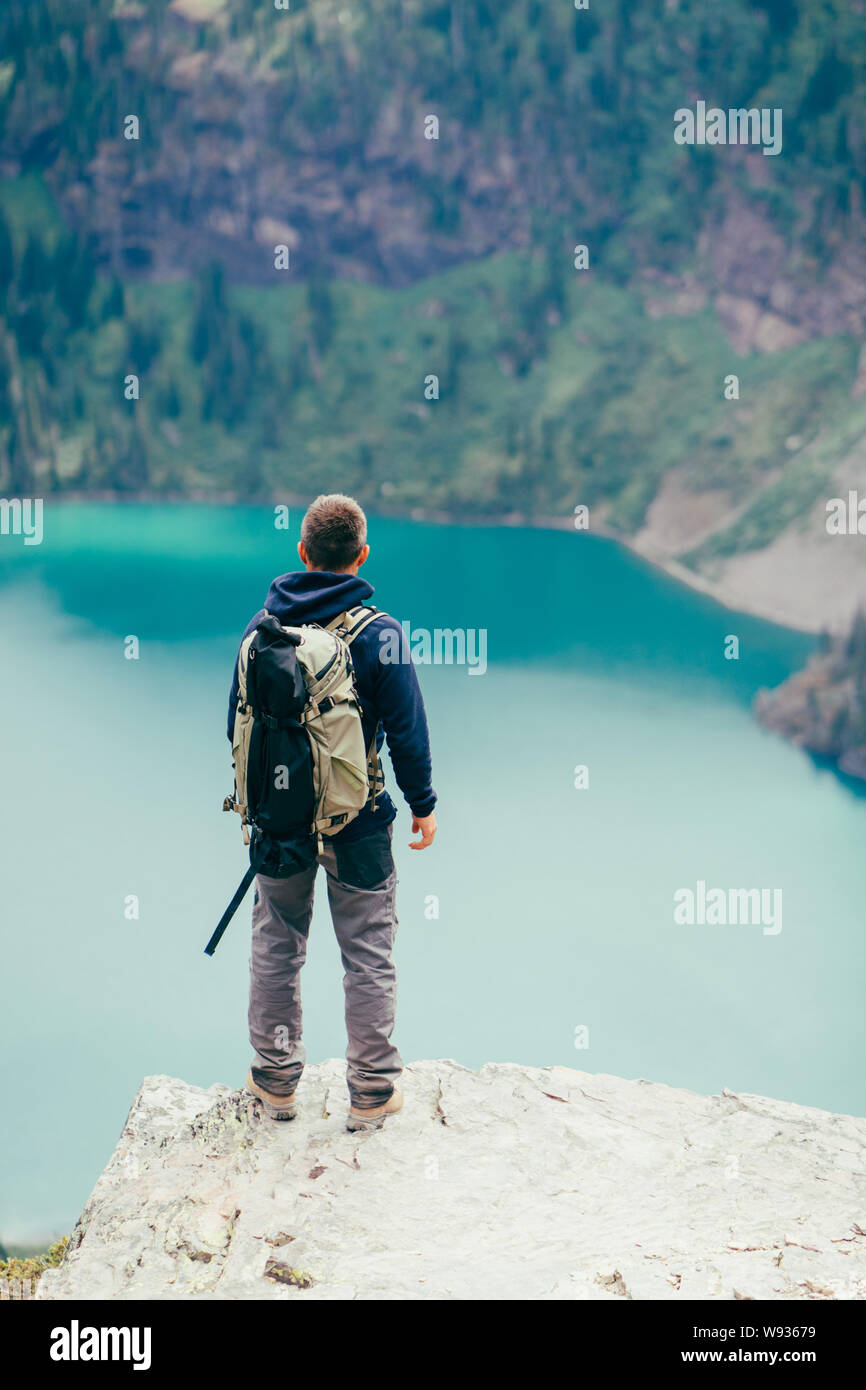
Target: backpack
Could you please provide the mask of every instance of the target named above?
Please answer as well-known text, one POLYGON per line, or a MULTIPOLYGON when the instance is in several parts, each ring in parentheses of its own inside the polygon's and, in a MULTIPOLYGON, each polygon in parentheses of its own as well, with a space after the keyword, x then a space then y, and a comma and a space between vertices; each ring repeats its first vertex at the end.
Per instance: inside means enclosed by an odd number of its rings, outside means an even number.
POLYGON ((282 878, 312 865, 325 837, 343 828, 369 802, 372 808, 384 784, 374 735, 369 750, 365 745, 350 645, 382 613, 376 607, 360 605, 340 614, 327 625, 284 626, 268 611, 241 645, 238 661, 239 694, 232 741, 234 792, 223 801, 223 809, 240 814, 244 841, 250 851, 250 868, 205 951, 211 955, 256 872, 282 878))

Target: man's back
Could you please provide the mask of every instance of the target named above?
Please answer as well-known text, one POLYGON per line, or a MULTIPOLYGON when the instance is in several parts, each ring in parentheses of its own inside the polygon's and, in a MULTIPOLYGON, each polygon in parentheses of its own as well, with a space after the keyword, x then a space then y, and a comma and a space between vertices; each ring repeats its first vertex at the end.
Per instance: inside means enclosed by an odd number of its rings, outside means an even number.
MULTIPOLYGON (((395 619, 384 613, 367 626, 352 644, 351 652, 362 711, 365 746, 369 748, 375 735, 379 749, 386 738, 398 785, 415 817, 428 817, 437 802, 431 783, 431 758, 423 700, 403 629, 395 619), (394 649, 399 649, 400 660, 393 660, 394 649), (392 634, 383 644, 383 633, 392 634)), ((348 609, 369 602, 375 590, 356 574, 306 570, 287 573, 272 581, 264 606, 247 625, 244 636, 251 632, 267 610, 288 627, 314 622, 323 626, 348 609)), ((335 838, 345 842, 364 838, 372 829, 392 823, 398 811, 386 789, 376 797, 375 809, 367 805, 335 838)), ((232 740, 238 694, 238 676, 236 663, 229 701, 228 736, 232 740)))

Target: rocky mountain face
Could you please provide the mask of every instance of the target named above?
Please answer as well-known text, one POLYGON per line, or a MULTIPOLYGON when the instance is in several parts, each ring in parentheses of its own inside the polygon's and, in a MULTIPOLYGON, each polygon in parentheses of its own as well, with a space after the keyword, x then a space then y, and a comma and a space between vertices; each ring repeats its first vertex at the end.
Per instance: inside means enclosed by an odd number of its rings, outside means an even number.
POLYGON ((866 613, 859 612, 847 637, 827 640, 805 669, 796 673, 774 691, 761 691, 755 702, 756 713, 764 724, 811 752, 834 761, 842 774, 866 780, 866 613))
POLYGON ((160 1075, 145 1079, 111 1159, 84 1209, 63 1265, 41 1277, 38 1299, 230 1298, 235 1299, 845 1299, 866 1297, 866 1121, 749 1095, 700 1096, 684 1090, 568 1069, 491 1064, 474 1073, 451 1061, 417 1062, 405 1074, 406 1107, 377 1133, 348 1134, 342 1062, 333 1060, 309 1068, 301 1085, 298 1118, 284 1125, 267 1120, 252 1097, 218 1084, 206 1091, 160 1075))
POLYGON ((863 8, 832 1, 819 22, 785 0, 732 0, 723 19, 711 3, 641 8, 612 0, 604 14, 545 8, 534 0, 448 0, 432 6, 385 0, 352 12, 326 0, 299 0, 281 13, 250 0, 76 1, 47 0, 40 25, 17 3, 6 17, 5 41, 13 57, 0 75, 4 175, 44 172, 70 222, 97 242, 99 257, 117 271, 157 279, 189 273, 216 259, 233 280, 272 286, 275 241, 297 253, 297 270, 403 286, 451 265, 515 249, 545 249, 552 231, 564 255, 575 239, 590 243, 595 258, 612 243, 611 272, 627 278, 644 268, 679 284, 673 312, 693 312, 701 296, 712 296, 738 350, 771 351, 817 335, 864 332, 866 260, 863 237, 864 151, 854 129, 866 36, 863 8), (685 101, 715 89, 748 106, 771 93, 789 124, 779 157, 765 158, 750 145, 715 151, 674 145, 673 114, 685 101))

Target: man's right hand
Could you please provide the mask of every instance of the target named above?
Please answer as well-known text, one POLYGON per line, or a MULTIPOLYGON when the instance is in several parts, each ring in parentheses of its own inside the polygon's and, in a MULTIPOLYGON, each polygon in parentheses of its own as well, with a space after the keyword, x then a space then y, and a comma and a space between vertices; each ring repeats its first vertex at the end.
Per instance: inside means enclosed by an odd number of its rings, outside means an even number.
POLYGON ((436 816, 432 813, 425 817, 417 817, 413 815, 412 822, 412 834, 420 833, 421 839, 409 842, 409 847, 416 850, 422 850, 432 844, 437 830, 436 816))

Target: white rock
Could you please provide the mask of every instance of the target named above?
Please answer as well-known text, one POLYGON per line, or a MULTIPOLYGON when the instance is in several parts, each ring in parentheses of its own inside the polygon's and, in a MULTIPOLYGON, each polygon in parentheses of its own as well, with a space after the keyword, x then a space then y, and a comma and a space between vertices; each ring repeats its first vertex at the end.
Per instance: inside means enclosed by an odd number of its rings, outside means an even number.
POLYGON ((250 1097, 221 1085, 205 1091, 161 1075, 144 1080, 119 1142, 80 1219, 64 1266, 43 1275, 37 1298, 375 1299, 689 1299, 866 1297, 866 1121, 749 1095, 706 1097, 656 1084, 570 1070, 491 1064, 474 1073, 452 1061, 418 1062, 404 1073, 405 1108, 377 1133, 348 1134, 342 1062, 331 1061, 307 1068, 299 1093, 299 1116, 291 1123, 270 1122, 250 1097))

